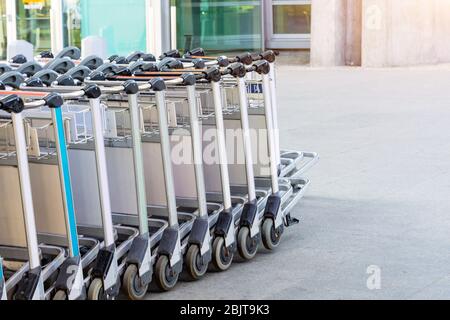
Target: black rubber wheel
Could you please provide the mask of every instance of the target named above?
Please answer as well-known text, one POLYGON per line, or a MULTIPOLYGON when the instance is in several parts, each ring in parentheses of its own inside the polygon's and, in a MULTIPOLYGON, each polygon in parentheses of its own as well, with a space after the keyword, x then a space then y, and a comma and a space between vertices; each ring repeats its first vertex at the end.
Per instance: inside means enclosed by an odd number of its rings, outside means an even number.
POLYGON ((60 290, 56 292, 53 298, 54 301, 64 301, 68 299, 66 292, 62 290, 60 290))
POLYGON ((226 271, 230 268, 234 257, 234 253, 228 248, 225 245, 225 240, 223 237, 219 237, 214 240, 213 247, 213 257, 212 261, 214 266, 217 271, 222 271, 220 272, 226 271))
POLYGON ((179 273, 175 272, 170 266, 169 259, 167 256, 160 256, 158 259, 155 270, 155 282, 158 288, 163 291, 169 291, 173 289, 177 283, 179 277, 179 273))
POLYGON ((123 279, 123 287, 124 291, 130 300, 143 300, 146 295, 148 290, 149 284, 144 284, 140 276, 139 277, 138 269, 136 265, 129 265, 126 270, 123 279))
POLYGON ((238 251, 241 258, 248 261, 253 259, 256 255, 258 250, 259 242, 259 237, 258 235, 253 238, 250 235, 250 231, 248 227, 242 227, 239 231, 237 241, 238 251))
POLYGON ((201 256, 200 249, 197 245, 191 245, 188 250, 186 254, 186 260, 187 272, 189 277, 191 281, 195 281, 201 279, 206 273, 208 269, 208 263, 204 262, 204 257, 201 256))
POLYGON ((269 250, 275 250, 280 244, 283 231, 283 229, 281 228, 276 229, 274 223, 275 222, 271 219, 266 219, 263 224, 262 229, 262 240, 265 248, 269 250))

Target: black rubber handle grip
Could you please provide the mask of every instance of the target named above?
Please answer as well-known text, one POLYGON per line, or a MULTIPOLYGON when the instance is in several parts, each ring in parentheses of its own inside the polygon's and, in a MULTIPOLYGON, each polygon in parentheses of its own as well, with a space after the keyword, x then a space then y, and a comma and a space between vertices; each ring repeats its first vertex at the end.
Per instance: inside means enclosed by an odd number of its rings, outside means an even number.
POLYGON ((141 51, 137 51, 132 53, 127 57, 126 58, 129 63, 138 61, 139 60, 145 55, 145 53, 141 51))
POLYGON ((152 90, 157 92, 158 91, 163 91, 167 89, 166 85, 163 79, 161 78, 154 78, 149 81, 152 90))
POLYGON ((182 84, 186 86, 191 86, 196 84, 197 80, 196 76, 192 73, 186 73, 182 75, 181 76, 182 80, 183 78, 183 82, 182 84))
POLYGON ((22 83, 24 83, 25 79, 22 74, 16 71, 9 71, 11 72, 7 72, 0 76, 0 80, 4 85, 9 86, 16 89, 19 89, 22 83))
POLYGON ((206 61, 202 59, 195 59, 193 60, 192 61, 192 62, 194 66, 195 69, 204 69, 206 66, 206 61))
POLYGON ((203 71, 204 78, 208 81, 211 82, 218 82, 221 80, 222 76, 219 67, 215 66, 212 67, 207 69, 208 70, 203 71))
POLYGON ((119 56, 115 58, 112 62, 116 63, 117 64, 129 64, 129 61, 125 58, 127 57, 119 56))
POLYGON ((70 70, 71 69, 75 67, 75 65, 73 61, 68 57, 63 57, 65 58, 58 58, 50 62, 45 66, 44 65, 44 69, 49 69, 54 71, 60 74, 64 74, 70 70))
POLYGON ((143 61, 150 62, 154 62, 156 61, 156 57, 152 54, 146 54, 141 57, 141 58, 143 61))
POLYGON ((203 48, 196 48, 194 49, 193 49, 187 52, 187 56, 205 56, 205 52, 203 48))
POLYGON ((82 82, 90 75, 91 71, 88 67, 79 65, 79 66, 76 67, 70 70, 65 74, 69 76, 70 76, 74 79, 78 80, 81 82, 82 82))
POLYGON ((133 74, 137 72, 142 72, 145 67, 145 66, 149 63, 141 60, 135 62, 130 66, 129 67, 130 72, 133 74))
POLYGON ((76 84, 76 83, 73 77, 67 74, 66 74, 59 76, 56 80, 57 85, 60 86, 75 86, 76 84))
POLYGON ((0 75, 5 73, 8 72, 12 71, 12 70, 11 66, 10 66, 6 64, 0 64, 0 75))
POLYGON ((40 78, 30 78, 25 80, 25 86, 28 87, 40 88, 44 87, 44 84, 40 78))
POLYGON ((44 51, 40 53, 39 56, 44 59, 52 59, 54 58, 54 54, 50 51, 44 51))
POLYGON ((260 55, 262 59, 268 61, 270 63, 271 63, 275 62, 277 54, 273 50, 269 50, 264 52, 260 55))
POLYGON ((247 71, 243 63, 238 62, 232 64, 227 67, 228 73, 229 74, 235 77, 239 77, 240 78, 245 77, 245 76, 247 73, 247 71))
POLYGON ((225 56, 221 56, 217 58, 218 65, 221 67, 226 67, 230 64, 230 60, 226 57, 225 56))
POLYGON ((73 60, 77 60, 80 59, 81 55, 81 50, 78 48, 73 46, 69 46, 71 47, 64 48, 61 52, 56 55, 55 59, 61 58, 65 58, 66 57, 73 60))
POLYGON ((242 63, 246 65, 251 65, 253 63, 253 59, 251 54, 247 52, 240 55, 236 56, 237 61, 242 63))
POLYGON ((162 54, 163 55, 159 58, 162 59, 163 59, 167 57, 170 58, 181 58, 181 55, 179 51, 177 50, 171 50, 169 51, 168 51, 162 54))
POLYGON ((11 63, 16 64, 23 64, 27 62, 27 58, 23 55, 21 54, 19 54, 15 56, 10 60, 11 63))
POLYGON ((32 76, 43 69, 41 65, 38 63, 34 61, 29 61, 31 62, 27 62, 15 70, 30 77, 32 76))
POLYGON ((169 69, 182 69, 183 67, 183 63, 180 61, 174 58, 167 57, 167 58, 162 59, 161 61, 156 64, 158 71, 163 71, 169 69))
POLYGON ((116 64, 110 63, 106 63, 102 65, 95 70, 96 72, 100 72, 106 75, 107 76, 115 74, 119 68, 116 64))
POLYGON ((265 75, 270 73, 270 64, 268 61, 264 60, 261 60, 254 62, 252 68, 250 69, 254 69, 251 71, 254 71, 260 74, 264 74, 265 75))
POLYGON ((53 85, 51 84, 56 81, 59 76, 59 75, 56 71, 49 69, 43 69, 35 74, 32 78, 37 78, 41 80, 45 85, 49 86, 53 85))
POLYGON ((63 105, 64 101, 64 100, 60 94, 54 93, 50 93, 50 94, 43 98, 43 99, 46 103, 46 105, 50 108, 59 108, 63 105))
POLYGON ((19 113, 23 111, 24 109, 24 103, 22 99, 16 95, 9 95, 0 99, 0 109, 5 111, 9 113, 19 113))
POLYGON ((102 81, 106 80, 106 76, 105 73, 96 70, 96 71, 91 72, 90 76, 89 74, 89 79, 93 81, 102 81))
POLYGON ((93 55, 87 57, 80 62, 79 66, 85 66, 89 68, 90 70, 94 70, 101 66, 104 62, 103 59, 97 56, 93 55))
POLYGON ((108 61, 113 62, 116 58, 120 57, 117 55, 113 55, 111 56, 106 60, 110 60, 108 61))

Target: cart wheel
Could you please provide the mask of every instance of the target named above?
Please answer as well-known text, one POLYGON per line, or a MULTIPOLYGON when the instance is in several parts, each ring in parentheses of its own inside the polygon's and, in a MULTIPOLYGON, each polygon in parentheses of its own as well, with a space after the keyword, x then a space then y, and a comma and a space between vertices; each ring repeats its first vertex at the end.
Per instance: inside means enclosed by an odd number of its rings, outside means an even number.
POLYGON ((107 300, 106 294, 105 294, 103 286, 103 282, 100 278, 95 278, 91 283, 89 287, 88 294, 88 300, 107 300))
POLYGON ((156 286, 163 291, 169 291, 173 289, 178 282, 179 274, 174 271, 170 266, 169 259, 167 256, 160 256, 157 262, 155 270, 155 276, 156 286))
POLYGON ((219 237, 214 240, 213 247, 213 264, 216 270, 219 271, 227 271, 231 266, 233 260, 234 254, 230 249, 225 246, 225 240, 223 237, 219 237))
POLYGON ((188 274, 191 280, 195 281, 200 279, 206 274, 208 267, 208 263, 206 263, 200 253, 200 248, 196 245, 191 245, 188 250, 186 256, 186 262, 188 274))
POLYGON ((58 301, 63 301, 67 300, 68 297, 67 296, 66 292, 62 290, 58 290, 60 291, 57 291, 53 298, 53 300, 58 301))
POLYGON ((243 227, 239 230, 237 242, 238 250, 239 254, 243 259, 248 261, 253 259, 256 255, 258 250, 259 239, 259 235, 256 236, 252 238, 250 235, 250 231, 248 227, 243 227))
POLYGON ((130 299, 131 300, 143 300, 146 295, 148 290, 149 284, 144 284, 141 278, 138 273, 138 269, 136 265, 129 265, 124 275, 123 280, 123 287, 125 292, 130 299))
POLYGON ((262 229, 262 237, 263 243, 265 248, 269 250, 274 250, 278 247, 280 243, 283 230, 282 228, 275 229, 274 222, 272 219, 266 219, 263 224, 262 229))

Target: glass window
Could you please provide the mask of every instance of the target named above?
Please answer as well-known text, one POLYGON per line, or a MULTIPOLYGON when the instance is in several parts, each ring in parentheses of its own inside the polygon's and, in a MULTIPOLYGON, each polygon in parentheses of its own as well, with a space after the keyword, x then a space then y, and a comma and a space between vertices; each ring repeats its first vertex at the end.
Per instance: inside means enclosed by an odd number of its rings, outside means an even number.
POLYGON ((218 1, 210 0, 172 0, 172 4, 176 9, 176 40, 178 48, 191 49, 197 47, 201 47, 210 52, 253 50, 260 49, 262 45, 261 6, 261 1, 235 0, 222 0, 218 1))
POLYGON ((102 37, 106 40, 108 47, 108 54, 113 54, 126 55, 133 51, 139 50, 146 51, 146 19, 145 0, 63 0, 64 46, 71 45, 80 47, 82 39, 88 36, 98 36, 102 37))
POLYGON ((36 53, 51 49, 50 18, 51 0, 19 0, 16 1, 17 27, 17 38, 21 40, 25 40, 33 44, 36 53))
POLYGON ((0 0, 0 59, 6 59, 7 53, 7 35, 6 24, 7 20, 6 15, 6 0, 0 0))
POLYGON ((274 34, 311 34, 311 5, 273 5, 273 14, 274 34))
POLYGON ((75 46, 81 49, 81 16, 80 9, 79 0, 63 0, 63 26, 64 46, 75 46))

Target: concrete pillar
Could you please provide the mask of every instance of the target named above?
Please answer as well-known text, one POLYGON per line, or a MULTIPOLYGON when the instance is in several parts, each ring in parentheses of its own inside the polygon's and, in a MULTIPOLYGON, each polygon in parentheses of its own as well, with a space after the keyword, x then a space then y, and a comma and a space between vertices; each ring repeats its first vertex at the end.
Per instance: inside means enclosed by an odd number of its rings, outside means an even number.
POLYGON ((345 20, 346 12, 345 0, 312 0, 312 7, 311 40, 311 66, 336 66, 345 64, 345 45, 346 37, 344 32, 346 28, 345 20))
POLYGON ((361 64, 362 26, 362 0, 346 0, 346 33, 345 56, 345 64, 351 66, 360 66, 361 64))

